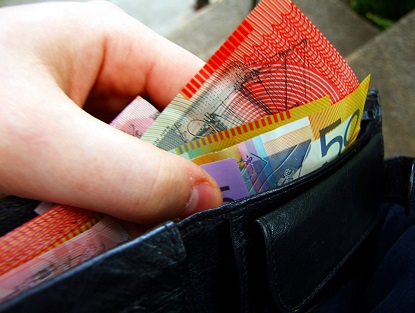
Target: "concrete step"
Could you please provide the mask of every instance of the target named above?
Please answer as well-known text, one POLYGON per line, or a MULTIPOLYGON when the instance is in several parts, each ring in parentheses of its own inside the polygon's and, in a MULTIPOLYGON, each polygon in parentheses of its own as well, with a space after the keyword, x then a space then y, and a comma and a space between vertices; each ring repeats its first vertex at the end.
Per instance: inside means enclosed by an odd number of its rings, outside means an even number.
POLYGON ((186 24, 179 28, 173 30, 165 35, 167 38, 195 54, 205 61, 210 58, 213 54, 222 44, 249 13, 252 8, 252 0, 225 0, 214 2, 199 11, 188 20, 186 24))
POLYGON ((402 155, 415 156, 415 32, 415 9, 404 17, 389 29, 381 33, 345 58, 354 70, 359 79, 364 78, 370 72, 372 76, 371 86, 379 89, 383 111, 383 126, 385 141, 385 156, 402 155))
MULTIPOLYGON (((246 16, 252 8, 252 0, 224 0, 215 2, 190 18, 187 23, 175 29, 170 33, 165 33, 166 37, 184 47, 205 60, 207 60, 219 47, 246 16)), ((300 8, 331 42, 342 55, 347 55, 379 33, 376 28, 352 11, 350 9, 344 1, 336 0, 320 0, 318 5, 309 0, 294 0, 295 4, 300 8)))
MULTIPOLYGON (((176 0, 172 1, 158 0, 106 0, 113 3, 122 9, 127 13, 158 33, 164 36, 173 29, 179 28, 186 24, 188 20, 192 18, 197 13, 194 9, 195 0, 176 0)), ((54 1, 69 1, 67 0, 0 0, 0 7, 5 6, 54 1)), ((89 0, 72 0, 70 1, 84 2, 91 1, 89 0)), ((212 2, 219 0, 211 0, 212 2)))
POLYGON ((317 5, 315 1, 307 0, 295 0, 293 1, 317 27, 333 45, 344 57, 359 47, 378 34, 379 30, 350 9, 348 5, 344 1, 336 0, 319 0, 317 5))

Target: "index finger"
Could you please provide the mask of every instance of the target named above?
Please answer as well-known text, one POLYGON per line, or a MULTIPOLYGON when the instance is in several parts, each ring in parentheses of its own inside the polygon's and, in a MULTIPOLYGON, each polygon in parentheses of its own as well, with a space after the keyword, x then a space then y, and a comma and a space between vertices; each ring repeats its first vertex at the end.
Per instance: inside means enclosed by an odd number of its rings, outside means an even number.
POLYGON ((119 111, 138 95, 144 96, 160 110, 164 108, 188 81, 204 64, 199 58, 154 32, 111 3, 103 1, 95 1, 84 3, 52 3, 28 6, 23 10, 15 9, 13 19, 9 13, 2 22, 9 22, 13 29, 15 41, 9 43, 16 53, 30 51, 36 58, 41 60, 59 85, 74 102, 83 107, 87 99, 92 109, 99 107, 101 111, 119 111), (42 31, 35 31, 32 26, 38 23, 42 31), (52 9, 54 18, 50 18, 52 9))

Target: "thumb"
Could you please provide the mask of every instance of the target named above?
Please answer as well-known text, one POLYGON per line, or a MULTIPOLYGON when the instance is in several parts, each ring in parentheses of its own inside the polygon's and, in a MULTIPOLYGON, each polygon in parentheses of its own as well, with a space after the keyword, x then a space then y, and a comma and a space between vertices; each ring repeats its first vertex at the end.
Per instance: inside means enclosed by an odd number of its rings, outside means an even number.
POLYGON ((128 220, 145 224, 153 224, 167 219, 186 216, 199 211, 218 206, 222 203, 222 197, 216 182, 203 170, 191 162, 173 154, 159 149, 150 144, 122 132, 89 115, 58 90, 54 103, 60 105, 46 105, 54 95, 48 91, 48 99, 39 99, 35 105, 29 106, 24 110, 17 110, 4 126, 7 140, 2 141, 10 146, 1 148, 3 164, 7 162, 10 166, 1 166, 0 171, 3 186, 1 191, 10 194, 94 210, 128 220), (26 120, 25 127, 20 126, 22 120, 26 120), (31 118, 19 116, 23 113, 31 118))

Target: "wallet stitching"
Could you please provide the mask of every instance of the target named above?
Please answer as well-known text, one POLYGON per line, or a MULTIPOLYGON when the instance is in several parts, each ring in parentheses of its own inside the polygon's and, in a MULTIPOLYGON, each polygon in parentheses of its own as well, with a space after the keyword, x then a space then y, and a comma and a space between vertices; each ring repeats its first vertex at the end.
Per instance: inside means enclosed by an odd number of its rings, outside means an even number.
MULTIPOLYGON (((238 240, 242 248, 241 247, 242 259, 242 268, 244 275, 240 276, 243 280, 242 285, 243 283, 243 289, 247 294, 249 293, 248 286, 248 279, 247 272, 248 274, 247 257, 247 251, 246 244, 247 240, 242 236, 241 240, 238 240)), ((243 230, 243 224, 244 223, 240 222, 237 224, 237 228, 240 233, 244 233, 243 230)), ((248 297, 241 297, 241 300, 243 300, 244 307, 248 307, 248 297)))
MULTIPOLYGON (((185 267, 184 260, 187 260, 187 254, 183 244, 180 252, 178 251, 179 249, 174 248, 174 254, 176 258, 175 260, 178 265, 178 268, 180 272, 180 287, 183 293, 183 297, 184 297, 186 303, 186 307, 189 312, 189 299, 187 293, 187 289, 185 289, 185 276, 184 274, 187 267, 185 267), (184 259, 182 262, 180 253, 184 253, 184 259)), ((176 244, 177 240, 176 235, 180 238, 180 232, 176 229, 178 228, 172 228, 175 226, 170 226, 170 227, 166 225, 165 227, 168 231, 170 239, 170 240, 174 245, 176 248, 176 244)))
MULTIPOLYGON (((200 226, 204 229, 206 228, 205 227, 203 223, 199 223, 195 223, 188 226, 190 227, 184 229, 182 232, 183 232, 183 236, 188 236, 186 235, 193 233, 196 229, 196 231, 200 230, 200 226)), ((191 306, 198 309, 198 305, 194 305, 194 301, 189 301, 189 297, 187 295, 187 291, 186 294, 186 301, 187 307, 191 306)), ((197 289, 192 291, 197 294, 197 299, 200 299, 201 295, 201 293, 200 289, 196 288, 197 289)), ((214 225, 218 224, 224 220, 216 220, 215 223, 210 224, 210 225, 214 225)), ((215 215, 214 217, 207 218, 206 221, 211 221, 216 219, 215 215)), ((192 276, 192 280, 193 278, 192 271, 188 270, 187 273, 192 276)), ((187 266, 189 264, 187 254, 186 257, 186 262, 187 266)), ((190 312, 195 311, 189 309, 188 311, 190 312)), ((224 215, 225 214, 221 214, 220 216, 224 215)))

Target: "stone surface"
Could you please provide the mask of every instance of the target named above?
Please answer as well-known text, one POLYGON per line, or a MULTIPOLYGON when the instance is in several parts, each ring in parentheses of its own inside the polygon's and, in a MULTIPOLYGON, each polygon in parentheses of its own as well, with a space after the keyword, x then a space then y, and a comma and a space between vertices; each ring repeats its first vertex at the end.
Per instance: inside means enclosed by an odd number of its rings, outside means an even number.
POLYGON ((172 30, 166 37, 195 54, 204 60, 207 60, 220 46, 243 20, 248 14, 252 8, 252 0, 223 0, 211 4, 201 10, 190 19, 187 24, 180 28, 172 30))
MULTIPOLYGON (((162 35, 169 33, 172 29, 176 29, 186 25, 188 20, 192 18, 196 13, 194 9, 195 0, 176 0, 172 1, 158 0, 106 0, 113 3, 122 9, 131 16, 139 20, 150 28, 162 35)), ((0 7, 4 6, 25 4, 41 2, 60 1, 68 1, 66 0, 0 0, 0 7)), ((70 1, 85 2, 89 0, 72 0, 70 1)))
POLYGON ((379 89, 383 111, 383 126, 385 141, 385 148, 386 156, 401 155, 415 156, 415 34, 415 10, 403 18, 391 28, 377 36, 358 49, 346 58, 360 80, 370 72, 372 76, 371 86, 379 89))
POLYGON ((295 0, 293 1, 318 28, 340 53, 343 56, 347 55, 365 43, 379 33, 379 30, 363 19, 350 9, 344 1, 336 0, 318 0, 318 5, 315 1, 307 0, 295 0))
POLYGON ((187 21, 193 17, 196 13, 194 9, 195 0, 176 0, 172 1, 160 0, 109 0, 124 10, 130 15, 139 20, 153 30, 164 36, 174 29, 180 28, 187 24, 187 21))

